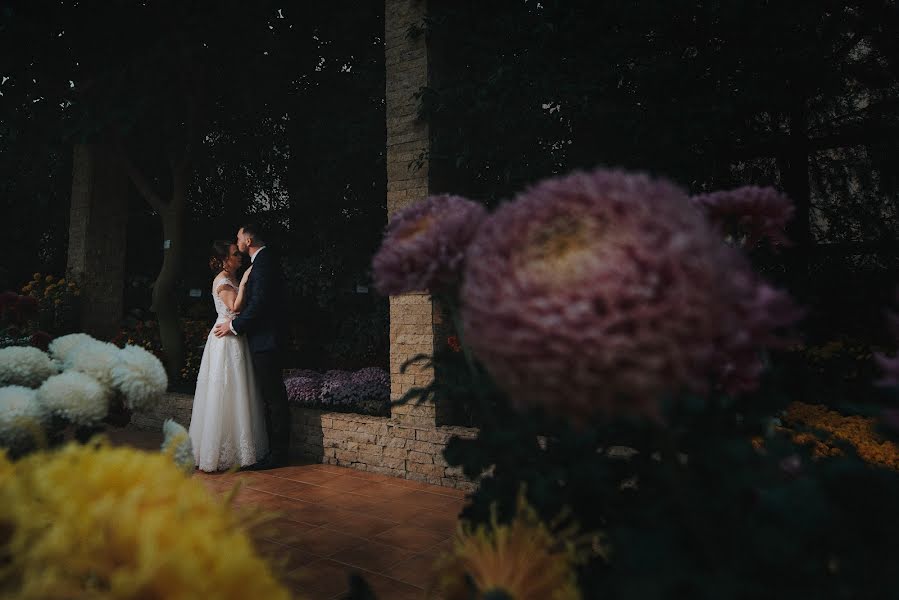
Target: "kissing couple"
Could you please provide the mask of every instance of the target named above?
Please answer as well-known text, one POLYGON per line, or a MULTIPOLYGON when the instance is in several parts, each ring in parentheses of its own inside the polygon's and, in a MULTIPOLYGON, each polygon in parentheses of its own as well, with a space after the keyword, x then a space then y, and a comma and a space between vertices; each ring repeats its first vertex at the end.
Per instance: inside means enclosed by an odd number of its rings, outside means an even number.
POLYGON ((265 233, 254 224, 246 224, 237 231, 236 242, 218 241, 213 243, 209 264, 213 272, 212 295, 218 319, 207 338, 198 374, 189 434, 197 467, 204 472, 227 470, 234 466, 254 470, 275 468, 287 464, 289 447, 290 421, 286 390, 282 376, 283 362, 287 344, 287 297, 285 280, 276 252, 265 244, 265 233), (246 253, 251 264, 238 283, 237 273, 244 263, 246 253))

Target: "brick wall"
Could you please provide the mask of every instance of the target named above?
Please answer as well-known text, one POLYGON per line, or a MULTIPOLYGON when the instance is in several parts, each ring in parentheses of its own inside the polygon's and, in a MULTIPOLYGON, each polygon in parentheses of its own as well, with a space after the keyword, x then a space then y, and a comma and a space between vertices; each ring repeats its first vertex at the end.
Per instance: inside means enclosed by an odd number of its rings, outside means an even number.
MULTIPOLYGON (((478 432, 474 429, 457 427, 436 427, 430 422, 417 423, 402 419, 343 413, 328 412, 291 406, 291 454, 296 457, 448 487, 471 490, 475 485, 463 476, 460 469, 448 466, 441 454, 451 436, 474 438, 478 432)), ((132 424, 139 429, 160 431, 164 420, 170 418, 187 427, 191 417, 193 396, 185 394, 166 394, 149 410, 132 414, 132 424)))

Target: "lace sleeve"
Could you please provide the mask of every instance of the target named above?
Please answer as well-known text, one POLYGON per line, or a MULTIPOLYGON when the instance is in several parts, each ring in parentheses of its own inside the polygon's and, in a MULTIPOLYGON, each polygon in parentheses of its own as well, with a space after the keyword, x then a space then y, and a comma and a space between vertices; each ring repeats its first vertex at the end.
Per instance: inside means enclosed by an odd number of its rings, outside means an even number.
POLYGON ((222 278, 215 284, 214 289, 214 293, 218 296, 221 290, 228 288, 232 289, 235 292, 237 292, 237 286, 231 281, 226 278, 222 278))

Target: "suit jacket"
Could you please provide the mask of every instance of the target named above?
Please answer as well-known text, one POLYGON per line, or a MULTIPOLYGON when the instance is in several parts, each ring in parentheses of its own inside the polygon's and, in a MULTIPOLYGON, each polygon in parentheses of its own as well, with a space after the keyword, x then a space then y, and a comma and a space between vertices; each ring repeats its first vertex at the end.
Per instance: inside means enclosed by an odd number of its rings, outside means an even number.
POLYGON ((252 265, 252 271, 246 284, 247 301, 242 311, 232 322, 232 327, 236 333, 247 336, 249 347, 252 352, 285 351, 287 346, 289 316, 287 306, 286 284, 276 252, 270 247, 265 247, 255 255, 252 265))

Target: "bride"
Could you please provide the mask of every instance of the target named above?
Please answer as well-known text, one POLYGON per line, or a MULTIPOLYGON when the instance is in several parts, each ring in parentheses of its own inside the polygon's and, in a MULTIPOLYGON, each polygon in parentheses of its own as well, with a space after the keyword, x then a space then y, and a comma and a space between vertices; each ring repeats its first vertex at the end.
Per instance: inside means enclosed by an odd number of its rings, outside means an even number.
MULTIPOLYGON (((208 472, 228 469, 235 465, 246 466, 254 464, 268 452, 264 418, 246 338, 242 336, 229 336, 217 337, 210 332, 204 350, 199 370, 189 431, 195 462, 199 469, 208 472)), ((252 267, 246 271, 240 283, 236 283, 235 275, 242 263, 242 256, 235 244, 225 241, 217 241, 213 243, 210 265, 216 274, 212 286, 212 294, 217 314, 217 324, 231 320, 243 308, 245 284, 252 267)))

